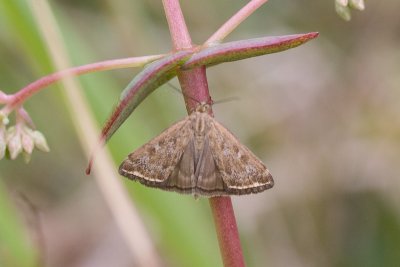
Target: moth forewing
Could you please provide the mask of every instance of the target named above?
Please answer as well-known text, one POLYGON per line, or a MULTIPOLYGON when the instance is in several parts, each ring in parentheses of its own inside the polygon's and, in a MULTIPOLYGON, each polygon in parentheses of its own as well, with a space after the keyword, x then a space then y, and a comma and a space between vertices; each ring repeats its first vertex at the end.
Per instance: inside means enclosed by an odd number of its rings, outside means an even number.
POLYGON ((217 121, 210 116, 212 122, 209 134, 210 145, 213 149, 213 155, 215 163, 227 188, 226 190, 231 194, 242 194, 257 193, 265 190, 271 188, 274 184, 272 176, 266 167, 249 149, 239 142, 235 136, 217 121))
POLYGON ((128 155, 128 156, 119 167, 119 173, 122 175, 134 180, 137 180, 146 185, 149 183, 156 185, 167 181, 182 157, 183 151, 180 147, 186 147, 191 138, 190 135, 191 133, 188 119, 184 119, 176 123, 132 153, 128 155))

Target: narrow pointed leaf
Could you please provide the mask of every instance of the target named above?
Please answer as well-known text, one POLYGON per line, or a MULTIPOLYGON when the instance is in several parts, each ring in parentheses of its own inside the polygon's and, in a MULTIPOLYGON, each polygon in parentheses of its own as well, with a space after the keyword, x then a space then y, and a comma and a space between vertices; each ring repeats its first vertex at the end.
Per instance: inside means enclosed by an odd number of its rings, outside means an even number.
POLYGON ((191 69, 200 66, 211 66, 226 62, 230 62, 253 57, 282 51, 296 47, 318 36, 318 32, 310 32, 312 33, 267 37, 245 40, 230 42, 208 47, 203 49, 191 57, 182 67, 184 69, 191 69))
MULTIPOLYGON (((189 50, 180 51, 150 64, 132 80, 124 90, 121 95, 119 102, 105 124, 101 133, 99 146, 105 144, 133 111, 145 98, 157 88, 174 77, 178 68, 188 59, 193 52, 189 50)), ((93 159, 93 154, 86 172, 89 173, 93 159)))
POLYGON ((182 65, 192 52, 190 51, 181 51, 150 64, 131 81, 122 93, 118 104, 106 123, 102 131, 102 137, 106 142, 110 138, 132 112, 145 98, 157 88, 175 76, 177 68, 182 65))

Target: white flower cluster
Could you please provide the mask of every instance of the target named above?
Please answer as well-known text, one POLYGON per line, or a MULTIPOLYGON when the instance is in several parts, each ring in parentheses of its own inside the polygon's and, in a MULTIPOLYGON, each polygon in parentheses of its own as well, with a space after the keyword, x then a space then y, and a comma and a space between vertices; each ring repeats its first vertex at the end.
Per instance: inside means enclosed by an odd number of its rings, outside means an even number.
POLYGON ((10 158, 15 160, 21 152, 24 158, 25 162, 29 162, 31 157, 32 152, 35 147, 41 151, 48 152, 49 150, 46 139, 42 133, 36 130, 31 129, 22 122, 18 122, 15 126, 7 127, 9 121, 6 115, 4 115, 0 110, 0 160, 3 159, 7 151, 10 158))
POLYGON ((351 9, 361 10, 359 11, 361 11, 365 9, 365 5, 364 0, 335 0, 335 7, 336 11, 344 20, 349 21, 351 18, 351 9))

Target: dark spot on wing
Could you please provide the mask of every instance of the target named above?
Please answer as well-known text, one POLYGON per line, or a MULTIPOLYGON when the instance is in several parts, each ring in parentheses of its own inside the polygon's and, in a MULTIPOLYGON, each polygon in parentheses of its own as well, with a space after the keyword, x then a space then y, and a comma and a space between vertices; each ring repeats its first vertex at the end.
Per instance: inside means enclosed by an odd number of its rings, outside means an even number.
POLYGON ((249 159, 249 156, 247 155, 241 155, 240 159, 241 159, 242 162, 247 163, 248 163, 249 159))
POLYGON ((226 174, 231 175, 232 174, 232 170, 230 166, 228 166, 230 165, 226 166, 225 170, 226 174))
POLYGON ((148 150, 149 151, 149 155, 152 156, 156 153, 156 151, 155 147, 151 146, 148 150))

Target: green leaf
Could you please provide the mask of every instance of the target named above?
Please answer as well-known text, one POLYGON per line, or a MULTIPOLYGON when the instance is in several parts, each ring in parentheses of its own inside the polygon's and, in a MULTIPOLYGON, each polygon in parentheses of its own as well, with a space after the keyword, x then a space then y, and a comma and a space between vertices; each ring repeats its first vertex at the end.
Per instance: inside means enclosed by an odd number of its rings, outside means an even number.
POLYGON ((120 101, 109 118, 102 130, 102 139, 106 141, 110 138, 121 125, 139 104, 151 93, 157 88, 174 77, 179 66, 183 64, 192 52, 190 51, 180 51, 150 64, 131 81, 121 94, 120 101))
POLYGON ((221 44, 205 48, 191 57, 182 67, 184 69, 191 69, 200 66, 213 66, 225 62, 229 62, 263 55, 282 51, 296 47, 318 36, 318 32, 311 32, 311 33, 280 36, 265 37, 231 42, 221 44))

